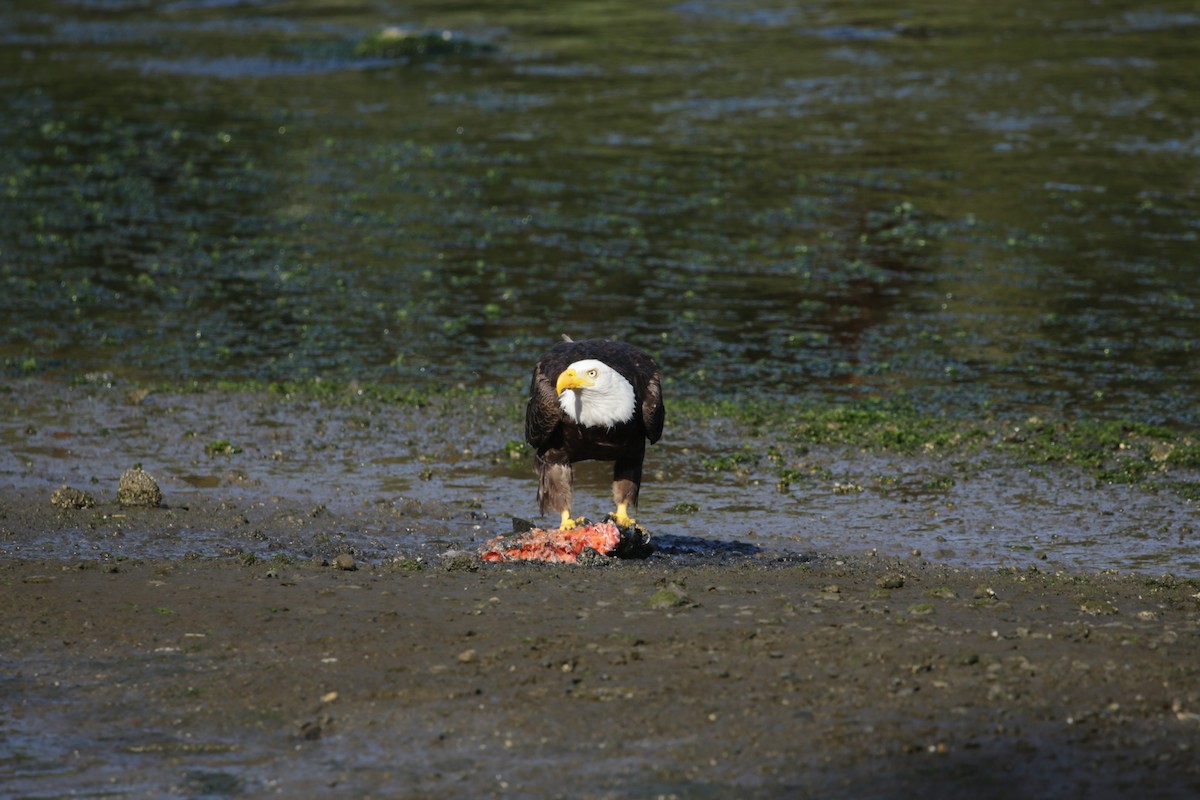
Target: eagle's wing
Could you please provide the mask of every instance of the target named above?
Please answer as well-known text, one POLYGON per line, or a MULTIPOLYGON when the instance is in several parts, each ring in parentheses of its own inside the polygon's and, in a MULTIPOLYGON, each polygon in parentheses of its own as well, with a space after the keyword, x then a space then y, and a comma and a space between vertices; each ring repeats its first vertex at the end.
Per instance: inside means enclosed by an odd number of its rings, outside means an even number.
POLYGON ((661 371, 655 364, 655 368, 647 381, 643 391, 641 407, 642 420, 645 428, 648 441, 652 444, 656 443, 661 436, 663 430, 665 415, 665 407, 662 399, 661 386, 661 371))
POLYGON ((562 415, 555 387, 550 378, 542 369, 541 362, 535 368, 531 379, 529 400, 527 404, 525 432, 526 440, 533 447, 540 448, 553 432, 559 423, 562 415))

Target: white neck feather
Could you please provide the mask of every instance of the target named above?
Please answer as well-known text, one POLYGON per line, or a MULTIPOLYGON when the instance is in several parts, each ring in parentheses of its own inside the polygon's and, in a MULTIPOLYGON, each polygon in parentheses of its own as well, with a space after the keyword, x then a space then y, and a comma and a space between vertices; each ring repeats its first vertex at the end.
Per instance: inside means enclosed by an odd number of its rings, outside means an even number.
POLYGON ((574 421, 583 426, 611 428, 633 418, 635 409, 634 389, 627 379, 606 366, 594 385, 581 389, 566 389, 559 397, 559 404, 567 415, 574 421))

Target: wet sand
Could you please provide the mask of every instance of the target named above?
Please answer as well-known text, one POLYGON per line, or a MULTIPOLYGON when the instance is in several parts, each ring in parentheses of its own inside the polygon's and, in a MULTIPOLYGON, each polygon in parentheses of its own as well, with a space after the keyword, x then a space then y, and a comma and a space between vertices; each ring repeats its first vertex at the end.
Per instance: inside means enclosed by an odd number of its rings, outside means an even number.
POLYGON ((948 569, 918 561, 878 563, 832 559, 658 557, 600 567, 481 565, 466 557, 382 565, 242 564, 232 560, 114 562, 6 561, 0 568, 4 795, 259 796, 783 797, 792 796, 887 797, 1194 797, 1200 790, 1200 589, 1195 581, 948 569))
MULTIPOLYGON (((421 502, 377 502, 389 485, 323 480, 340 471, 324 440, 343 440, 345 462, 363 463, 411 433, 351 422, 365 413, 262 401, 252 414, 236 413, 238 398, 222 395, 98 406, 88 393, 52 390, 44 397, 24 393, 3 434, 24 455, 7 460, 0 496, 0 796, 706 797, 1193 797, 1200 793, 1200 580, 1164 575, 1072 572, 1046 564, 989 570, 822 548, 790 552, 743 543, 658 536, 652 557, 593 566, 480 563, 480 537, 501 522, 472 502, 439 503, 430 480, 421 502), (117 477, 139 452, 165 488, 162 508, 130 508, 116 504, 117 477), (89 508, 63 508, 50 501, 60 480, 95 496, 89 508), (251 463, 202 452, 223 435, 257 455, 251 463)), ((454 418, 426 439, 444 450, 455 447, 454 418)), ((504 475, 503 434, 494 434, 498 462, 489 467, 504 475)))
POLYGON ((251 558, 148 560, 7 560, 0 566, 2 765, 7 795, 554 796, 609 798, 660 796, 1079 796, 1195 796, 1200 788, 1200 584, 1189 579, 949 569, 926 561, 668 554, 594 567, 486 564, 461 551, 433 561, 262 561, 251 558))

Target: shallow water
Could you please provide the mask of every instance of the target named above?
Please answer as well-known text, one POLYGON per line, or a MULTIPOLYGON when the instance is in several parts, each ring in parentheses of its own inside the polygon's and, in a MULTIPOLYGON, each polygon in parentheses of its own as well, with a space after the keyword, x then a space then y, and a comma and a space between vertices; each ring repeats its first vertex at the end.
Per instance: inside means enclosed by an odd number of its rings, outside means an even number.
POLYGON ((520 393, 532 360, 562 332, 631 338, 661 355, 673 394, 861 397, 902 392, 933 411, 1094 414, 1196 426, 1200 285, 1193 277, 1197 231, 1199 17, 1192 3, 957 7, 877 1, 834 6, 705 1, 653 4, 612 1, 531 9, 486 3, 184 2, 162 4, 15 0, 0 21, 0 360, 7 375, 105 372, 141 379, 361 378, 421 385, 498 384, 520 393), (494 50, 393 62, 354 55, 354 43, 388 25, 452 32, 494 50))

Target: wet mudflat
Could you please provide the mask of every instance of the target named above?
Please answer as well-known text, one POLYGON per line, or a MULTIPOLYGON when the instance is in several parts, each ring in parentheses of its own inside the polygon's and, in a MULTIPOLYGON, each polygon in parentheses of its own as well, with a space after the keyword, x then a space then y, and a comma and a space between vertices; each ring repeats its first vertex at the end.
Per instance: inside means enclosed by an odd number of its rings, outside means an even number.
MULTIPOLYGON (((1097 483, 1082 473, 1056 480, 1055 502, 1096 509, 1114 491, 1144 503, 1124 509, 1123 527, 1147 532, 1178 525, 1156 561, 1108 569, 1127 536, 1098 537, 1088 515, 1074 533, 1087 568, 1073 566, 1048 531, 1051 503, 1003 501, 1016 527, 1044 541, 1046 549, 995 547, 914 555, 900 519, 884 526, 862 518, 888 501, 862 470, 889 468, 897 481, 927 484, 930 454, 805 445, 806 457, 857 465, 765 491, 771 499, 760 510, 739 511, 735 497, 773 475, 764 465, 742 474, 702 466, 730 450, 704 441, 743 427, 726 418, 689 428, 682 413, 678 450, 650 451, 656 477, 639 514, 659 548, 650 558, 598 567, 483 564, 476 549, 533 506, 531 465, 507 435, 519 422, 519 403, 488 396, 436 398, 415 406, 358 399, 353 385, 333 400, 228 391, 184 394, 120 387, 27 383, 8 398, 17 408, 1 427, 7 448, 0 463, 0 639, 3 789, 12 796, 507 796, 546 797, 1010 796, 1123 797, 1134 791, 1187 798, 1200 789, 1199 590, 1180 531, 1195 522, 1192 504, 1175 493, 1097 483), (163 488, 162 506, 142 508, 117 503, 118 478, 136 462, 163 488), (91 499, 90 507, 68 507, 55 492, 64 483, 91 499), (834 527, 876 529, 874 536, 836 538, 834 527), (786 535, 754 530, 758 518, 773 520, 786 535), (831 522, 822 508, 821 497, 840 503, 831 522)), ((1033 471, 1014 456, 974 455, 972 482, 1029 484, 1074 472, 1065 464, 1033 471)), ((608 492, 602 474, 584 474, 580 494, 602 509, 608 492)))
MULTIPOLYGON (((380 398, 359 384, 337 385, 324 394, 245 391, 178 392, 103 381, 67 387, 54 382, 26 381, 9 386, 6 416, 0 418, 0 555, 8 557, 123 558, 246 556, 261 559, 330 559, 343 551, 367 559, 435 558, 448 549, 471 549, 512 527, 512 518, 537 520, 531 450, 522 441, 524 411, 520 396, 456 392, 413 399, 380 398), (131 467, 143 468, 163 492, 163 508, 130 508, 117 503, 120 478, 131 467), (92 501, 88 507, 64 508, 54 496, 64 486, 92 501)), ((1193 575, 1200 569, 1199 513, 1200 447, 1191 435, 1133 425, 1090 427, 1057 421, 995 418, 964 425, 952 419, 914 416, 887 407, 801 406, 743 415, 720 406, 677 402, 671 410, 663 442, 650 450, 641 507, 661 550, 744 553, 827 552, 898 558, 917 554, 952 566, 1193 575)), ((584 462, 578 468, 579 512, 596 519, 611 511, 611 465, 584 462)))
POLYGON ((899 796, 1192 797, 1200 790, 1199 583, 1189 580, 948 569, 914 561, 744 559, 736 564, 654 558, 597 568, 445 563, 369 565, 350 571, 308 563, 275 565, 212 561, 79 562, 6 560, 0 573, 3 602, 4 786, 10 796, 382 796, 661 797, 899 796))

